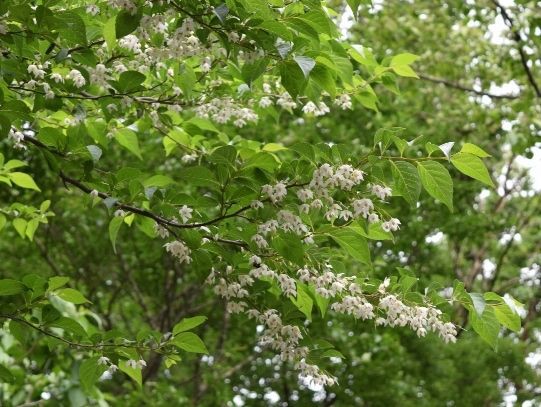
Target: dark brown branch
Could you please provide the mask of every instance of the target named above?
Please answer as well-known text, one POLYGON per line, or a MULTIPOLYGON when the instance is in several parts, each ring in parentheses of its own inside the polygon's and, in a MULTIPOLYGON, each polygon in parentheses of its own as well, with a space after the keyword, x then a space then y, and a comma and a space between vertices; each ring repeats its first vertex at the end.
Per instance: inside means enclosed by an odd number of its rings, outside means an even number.
POLYGON ((520 95, 515 95, 507 94, 499 95, 484 91, 477 90, 463 85, 446 79, 433 77, 428 75, 422 74, 418 74, 419 77, 424 80, 444 85, 448 87, 468 92, 473 93, 480 96, 487 96, 491 98, 498 99, 518 99, 520 95))
POLYGON ((514 25, 514 21, 505 8, 500 4, 498 0, 492 0, 493 3, 500 12, 504 20, 511 32, 513 40, 517 43, 517 46, 520 57, 521 63, 526 74, 529 82, 534 90, 536 97, 541 98, 541 90, 538 84, 535 79, 533 74, 528 64, 528 58, 524 50, 523 45, 524 42, 520 33, 518 29, 514 25))

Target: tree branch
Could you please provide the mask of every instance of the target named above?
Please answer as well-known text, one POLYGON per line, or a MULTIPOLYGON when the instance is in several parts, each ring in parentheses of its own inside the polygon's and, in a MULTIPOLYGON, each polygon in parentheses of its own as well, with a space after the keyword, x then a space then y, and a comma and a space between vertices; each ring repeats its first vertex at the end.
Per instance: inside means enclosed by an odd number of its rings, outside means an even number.
POLYGON ((532 71, 528 65, 528 59, 522 45, 524 42, 521 35, 519 31, 515 28, 513 19, 508 13, 506 9, 500 4, 498 0, 492 0, 493 3, 500 12, 504 20, 511 32, 513 40, 517 43, 517 46, 520 57, 521 63, 526 74, 529 82, 534 90, 535 94, 537 98, 541 98, 541 90, 533 75, 532 71))
POLYGON ((504 94, 500 95, 491 93, 486 91, 480 91, 460 84, 446 79, 433 77, 428 75, 418 73, 418 76, 422 79, 426 81, 432 82, 444 85, 448 87, 468 92, 473 93, 480 96, 487 96, 494 99, 509 99, 511 100, 519 98, 519 95, 504 94))

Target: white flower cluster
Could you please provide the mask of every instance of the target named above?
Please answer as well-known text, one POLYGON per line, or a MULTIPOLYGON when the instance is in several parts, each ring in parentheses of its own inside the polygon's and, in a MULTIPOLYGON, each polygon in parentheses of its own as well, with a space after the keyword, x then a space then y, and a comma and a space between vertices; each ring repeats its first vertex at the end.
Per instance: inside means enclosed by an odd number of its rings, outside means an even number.
POLYGON ((251 109, 247 107, 243 107, 238 104, 231 98, 227 97, 228 98, 215 98, 208 102, 196 107, 194 110, 197 116, 210 119, 218 123, 223 124, 233 121, 234 126, 241 128, 245 126, 248 122, 256 122, 258 119, 258 115, 251 109))
POLYGON ((429 330, 438 333, 445 343, 456 342, 457 331, 454 324, 449 322, 445 323, 441 319, 442 312, 438 309, 433 307, 413 306, 406 305, 398 298, 394 295, 388 295, 380 299, 379 304, 379 308, 387 312, 386 318, 379 318, 375 321, 378 325, 399 326, 403 327, 408 326, 416 332, 418 336, 422 337, 426 335, 429 330))
POLYGON ((19 149, 26 149, 26 147, 23 143, 25 136, 22 132, 14 128, 10 128, 8 135, 8 139, 12 141, 14 144, 14 148, 19 149))
POLYGON ((91 83, 105 88, 109 88, 110 86, 108 82, 111 78, 110 74, 110 69, 103 64, 98 64, 93 68, 89 68, 90 80, 91 83))
POLYGON ((251 238, 254 243, 260 248, 267 248, 268 246, 265 236, 271 233, 273 233, 280 229, 287 232, 291 232, 303 237, 306 243, 313 243, 312 237, 309 234, 309 227, 302 222, 301 218, 289 211, 285 210, 280 210, 277 215, 277 219, 271 219, 263 223, 258 226, 258 233, 251 238))
POLYGON ((267 346, 279 354, 282 361, 294 362, 295 369, 299 371, 301 378, 310 379, 311 382, 316 385, 330 386, 336 384, 336 379, 326 374, 317 366, 306 362, 309 350, 306 346, 299 346, 299 342, 303 337, 299 327, 295 325, 284 325, 279 314, 276 310, 272 309, 267 310, 261 313, 254 309, 249 311, 249 315, 264 325, 264 329, 259 341, 260 346, 267 346))
POLYGON ((129 359, 126 363, 127 366, 133 369, 142 369, 142 368, 147 366, 146 362, 142 359, 138 360, 129 359))
POLYGON ((47 65, 37 64, 30 64, 27 69, 28 73, 32 74, 35 79, 44 79, 46 73, 45 69, 49 66, 47 65))
MULTIPOLYGON (((335 301, 331 303, 331 310, 364 320, 376 318, 377 311, 375 307, 362 292, 361 288, 355 281, 355 277, 350 277, 334 273, 330 266, 326 266, 321 274, 315 269, 306 266, 296 272, 300 281, 314 286, 316 293, 325 298, 332 299, 336 297, 335 301)), ((381 296, 376 308, 386 313, 385 318, 381 317, 377 318, 375 322, 379 325, 398 326, 408 326, 420 336, 425 336, 429 330, 438 333, 445 342, 455 342, 457 333, 456 328, 453 323, 446 323, 441 320, 442 311, 431 306, 410 306, 405 304, 395 295, 387 294, 386 290, 391 280, 387 278, 379 287, 378 292, 381 296)))
POLYGON ((288 92, 283 92, 278 98, 276 102, 276 104, 286 110, 291 110, 296 108, 297 104, 292 98, 288 92))
POLYGON ((179 211, 179 215, 180 215, 184 223, 188 222, 192 217, 192 215, 193 209, 188 207, 187 205, 183 205, 180 209, 179 211))
POLYGON ((330 110, 327 105, 323 102, 321 102, 317 105, 311 101, 310 101, 304 105, 302 109, 303 113, 310 115, 316 116, 316 117, 325 115, 326 114, 330 112, 330 110))
MULTIPOLYGON (((130 34, 125 36, 119 40, 119 46, 128 50, 136 54, 140 54, 142 51, 141 47, 142 47, 138 37, 132 34, 130 34)), ((118 71, 119 69, 122 70, 124 69, 119 66, 121 65, 116 65, 118 71)))
POLYGON ((108 0, 109 5, 115 8, 123 9, 127 11, 132 15, 138 14, 137 13, 137 7, 135 4, 132 0, 108 0))
POLYGON ((93 4, 90 4, 86 6, 86 13, 91 15, 94 16, 100 13, 100 9, 97 5, 93 4))
POLYGON ((285 181, 281 181, 273 185, 266 184, 262 186, 262 193, 268 197, 271 201, 271 202, 275 204, 281 202, 287 195, 287 186, 285 181))
POLYGON ((352 104, 351 97, 347 94, 343 94, 338 96, 337 96, 334 102, 334 104, 344 110, 352 109, 352 104))
POLYGON ((180 263, 187 263, 187 264, 191 263, 191 251, 182 241, 176 240, 175 241, 167 243, 164 246, 169 253, 178 259, 180 263))
POLYGON ((169 237, 169 232, 167 228, 156 222, 154 225, 154 229, 156 233, 159 237, 163 239, 169 237))
POLYGON ((66 77, 66 79, 71 79, 76 87, 79 88, 83 87, 86 83, 86 81, 84 77, 81 73, 81 72, 75 69, 72 69, 66 77))
POLYGON ((112 375, 118 370, 118 366, 112 363, 108 357, 102 356, 97 360, 98 365, 102 365, 109 366, 107 370, 107 372, 111 375, 112 375))

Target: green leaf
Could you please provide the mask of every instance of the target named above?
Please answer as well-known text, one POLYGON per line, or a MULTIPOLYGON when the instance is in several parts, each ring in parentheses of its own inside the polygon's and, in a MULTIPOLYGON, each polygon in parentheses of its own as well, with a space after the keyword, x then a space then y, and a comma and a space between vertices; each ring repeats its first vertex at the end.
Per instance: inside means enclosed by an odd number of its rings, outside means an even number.
POLYGON ((484 298, 482 294, 476 293, 468 293, 471 299, 476 313, 480 316, 482 315, 486 307, 486 303, 484 298))
POLYGON ((146 187, 154 186, 157 187, 164 187, 168 185, 174 184, 175 182, 173 179, 167 176, 158 174, 146 179, 143 183, 143 186, 146 187))
POLYGON ((3 229, 7 222, 7 220, 6 216, 0 213, 0 232, 3 229))
POLYGON ((61 276, 55 276, 48 279, 48 289, 52 291, 57 289, 63 286, 68 283, 70 279, 69 277, 61 276))
POLYGON ((272 246, 283 258, 292 262, 302 267, 305 263, 304 256, 304 248, 302 243, 299 237, 293 234, 285 233, 281 233, 272 240, 272 246))
POLYGON ((142 157, 137 136, 135 132, 127 128, 122 128, 117 131, 115 138, 119 144, 127 149, 135 155, 142 160, 142 157))
POLYGON ((17 218, 12 221, 13 226, 21 237, 21 238, 25 239, 26 233, 27 221, 21 218, 17 218))
POLYGON ((409 77, 418 78, 418 76, 412 68, 408 65, 394 65, 396 66, 392 66, 392 70, 398 75, 404 77, 409 77))
POLYGON ((392 232, 385 232, 381 226, 381 221, 376 223, 372 223, 368 225, 368 231, 362 226, 357 226, 354 224, 349 227, 361 235, 371 240, 393 240, 394 238, 392 232))
POLYGON ((451 156, 451 162, 459 171, 468 176, 475 179, 480 181, 485 184, 491 187, 495 187, 486 167, 483 162, 480 158, 472 154, 463 152, 459 152, 451 156))
POLYGON ((7 170, 11 170, 13 169, 23 167, 28 165, 24 162, 19 160, 13 159, 4 164, 4 169, 7 170))
POLYGON ((262 58, 250 63, 245 63, 242 68, 242 77, 249 86, 264 73, 270 61, 270 58, 262 58))
POLYGON ((23 188, 30 189, 38 191, 41 191, 34 181, 32 177, 29 175, 25 173, 19 172, 14 172, 7 174, 11 181, 12 181, 17 185, 23 188))
POLYGON ((478 333, 480 337, 488 343, 494 348, 495 348, 500 329, 500 325, 495 315, 494 311, 492 307, 487 307, 480 317, 476 312, 470 313, 471 320, 473 329, 478 333))
POLYGON ((339 228, 335 228, 326 234, 337 242, 350 255, 357 260, 367 265, 371 265, 370 253, 367 240, 354 229, 350 227, 343 227, 339 228))
POLYGON ((307 82, 304 73, 301 69, 296 63, 290 61, 286 61, 280 64, 280 72, 281 82, 284 87, 289 93, 294 99, 303 91, 306 86, 307 82))
POLYGON ((84 21, 77 13, 69 11, 62 12, 56 12, 56 18, 55 27, 61 34, 61 39, 65 40, 74 45, 87 45, 87 40, 86 27, 84 21))
POLYGON ((173 335, 175 335, 181 332, 187 331, 192 329, 200 325, 205 322, 208 318, 205 316, 194 316, 196 317, 185 318, 175 325, 173 329, 173 335))
POLYGON ((303 56, 296 56, 293 58, 297 64, 300 68, 305 78, 307 78, 312 70, 315 66, 315 60, 309 57, 303 56))
POLYGON ((279 165, 279 163, 275 157, 275 156, 269 153, 265 152, 258 152, 245 162, 243 169, 258 168, 265 170, 272 173, 279 165))
POLYGON ((89 393, 93 387, 107 368, 105 365, 98 363, 99 357, 95 356, 86 359, 82 362, 79 368, 79 378, 82 388, 85 392, 89 393))
POLYGON ((421 162, 417 162, 417 168, 422 184, 427 192, 434 198, 439 200, 447 206, 452 213, 453 209, 453 185, 452 180, 448 171, 444 166, 434 161, 423 161, 421 162))
POLYGON ((25 288, 24 284, 16 280, 12 279, 0 279, 0 296, 4 296, 15 295, 21 293, 25 288))
POLYGON ((103 36, 106 42, 108 50, 111 51, 116 47, 116 16, 111 18, 105 23, 105 24, 103 28, 103 36))
POLYGON ((70 302, 74 304, 82 304, 90 301, 85 298, 82 294, 82 293, 77 290, 70 288, 65 288, 55 291, 55 294, 62 299, 66 301, 70 302))
POLYGON ((88 145, 86 147, 92 158, 94 162, 98 162, 102 155, 102 151, 101 148, 95 145, 88 145))
POLYGON ((127 365, 127 361, 125 360, 121 360, 118 364, 119 369, 125 373, 141 388, 142 386, 142 370, 138 368, 133 368, 127 365))
POLYGON ((118 80, 118 84, 117 88, 120 92, 125 93, 132 91, 139 88, 142 83, 146 80, 146 76, 140 72, 134 71, 126 71, 121 73, 118 80))
POLYGON ((141 18, 141 14, 132 15, 130 12, 122 10, 116 17, 115 23, 116 39, 121 38, 129 34, 137 29, 139 25, 141 18))
POLYGON ((391 59, 391 61, 390 66, 405 65, 409 65, 419 59, 419 56, 409 53, 403 53, 395 56, 391 59))
POLYGON ((405 161, 395 161, 390 160, 395 184, 395 191, 401 194, 406 201, 413 207, 416 206, 421 190, 421 184, 418 173, 415 166, 405 161))
POLYGON ((208 354, 208 351, 205 345, 199 336, 191 332, 181 332, 172 339, 171 343, 180 348, 188 352, 195 353, 199 353, 208 354))
POLYGON ((498 322, 507 328, 515 332, 519 332, 521 327, 521 321, 520 316, 516 313, 506 304, 502 303, 503 304, 493 305, 491 306, 493 309, 498 322))
POLYGON ((27 236, 31 242, 35 233, 40 223, 39 219, 38 218, 34 218, 29 221, 28 220, 27 226, 25 232, 26 238, 27 236))
POLYGON ((84 337, 88 336, 85 330, 78 322, 73 319, 65 317, 60 317, 60 318, 48 324, 49 327, 60 328, 77 336, 84 337))
POLYGON ((110 240, 112 244, 114 252, 116 253, 116 241, 118 234, 120 228, 123 223, 124 219, 120 216, 116 216, 111 219, 111 220, 108 228, 110 240))
POLYGON ((313 301, 307 289, 304 284, 298 282, 296 283, 297 289, 297 294, 296 298, 290 297, 291 300, 296 307, 305 315, 308 320, 311 320, 311 317, 313 305, 313 301))
POLYGON ((0 365, 0 383, 13 383, 15 380, 15 378, 8 368, 7 368, 1 364, 0 365))
POLYGON ((219 187, 220 185, 215 176, 209 169, 203 166, 196 166, 183 169, 180 174, 180 177, 195 186, 202 186, 219 187))
POLYGON ((490 157, 492 156, 479 147, 473 144, 469 143, 465 143, 462 147, 460 151, 460 152, 472 154, 478 157, 483 158, 490 157))

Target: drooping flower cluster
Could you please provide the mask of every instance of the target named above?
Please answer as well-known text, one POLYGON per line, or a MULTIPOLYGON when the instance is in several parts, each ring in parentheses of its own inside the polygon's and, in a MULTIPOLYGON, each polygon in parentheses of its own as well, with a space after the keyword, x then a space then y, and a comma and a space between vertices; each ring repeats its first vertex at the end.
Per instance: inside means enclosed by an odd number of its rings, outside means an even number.
POLYGON ((244 127, 249 122, 256 122, 258 119, 258 115, 253 110, 248 107, 244 107, 235 102, 232 98, 228 97, 224 98, 213 98, 210 102, 202 104, 194 109, 195 113, 200 117, 209 118, 218 123, 229 123, 231 120, 236 127, 244 127))
POLYGON ((166 251, 178 259, 180 263, 187 263, 187 264, 191 263, 191 251, 182 241, 176 240, 175 241, 166 243, 164 246, 166 249, 166 251))
POLYGON ((26 147, 23 143, 25 136, 22 132, 14 128, 11 128, 8 133, 8 137, 14 144, 14 148, 19 149, 26 149, 26 147))

